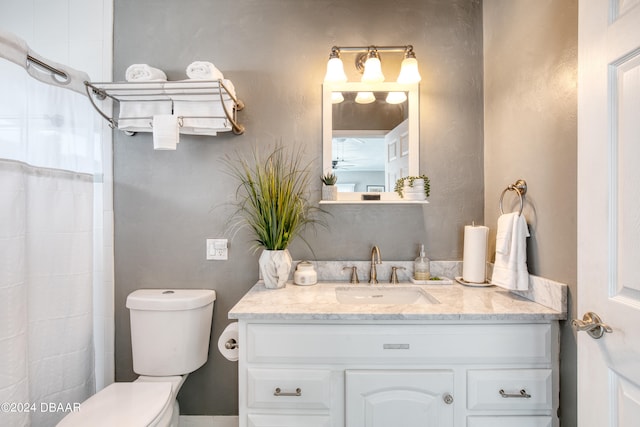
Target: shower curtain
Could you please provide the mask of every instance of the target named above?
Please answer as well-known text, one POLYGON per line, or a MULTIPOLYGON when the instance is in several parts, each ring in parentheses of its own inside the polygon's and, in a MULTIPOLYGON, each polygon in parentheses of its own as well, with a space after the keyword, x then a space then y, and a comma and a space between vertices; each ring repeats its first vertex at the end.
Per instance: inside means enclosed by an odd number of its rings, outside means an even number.
POLYGON ((42 83, 27 76, 24 69, 0 60, 0 405, 0 426, 53 427, 68 411, 77 410, 79 403, 95 392, 93 321, 94 284, 99 282, 101 254, 100 248, 102 223, 102 156, 100 124, 86 97, 75 92, 42 83))

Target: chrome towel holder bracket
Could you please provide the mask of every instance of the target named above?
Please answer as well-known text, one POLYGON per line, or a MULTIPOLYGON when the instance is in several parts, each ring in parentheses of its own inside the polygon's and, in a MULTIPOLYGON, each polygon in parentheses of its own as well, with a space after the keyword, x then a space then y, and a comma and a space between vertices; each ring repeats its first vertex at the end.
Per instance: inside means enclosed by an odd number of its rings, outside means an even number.
POLYGON ((499 205, 501 214, 504 214, 503 207, 503 200, 504 196, 507 191, 515 191, 519 198, 520 204, 519 215, 521 215, 523 210, 524 204, 524 196, 527 191, 527 185, 526 181, 522 179, 518 179, 515 183, 510 185, 502 191, 499 202, 499 205))

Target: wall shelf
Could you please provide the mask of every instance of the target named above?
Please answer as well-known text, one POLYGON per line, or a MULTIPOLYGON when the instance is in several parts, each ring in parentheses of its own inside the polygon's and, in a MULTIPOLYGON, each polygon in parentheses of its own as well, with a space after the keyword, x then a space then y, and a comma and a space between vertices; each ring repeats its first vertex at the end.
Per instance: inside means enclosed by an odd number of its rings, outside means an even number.
POLYGON ((325 205, 389 205, 426 205, 430 203, 425 200, 420 201, 402 200, 336 200, 338 201, 321 200, 318 204, 325 205))
POLYGON ((181 133, 208 135, 214 135, 218 132, 232 131, 237 135, 244 133, 245 127, 237 122, 237 112, 244 108, 244 103, 237 98, 232 83, 228 80, 184 80, 180 81, 105 82, 84 82, 89 100, 100 115, 108 121, 110 126, 132 134, 138 131, 151 132, 150 122, 155 114, 176 114, 182 121, 181 133), (119 118, 110 117, 94 102, 94 98, 98 100, 111 99, 119 108, 119 118), (126 115, 122 114, 127 109, 126 115), (135 126, 130 124, 135 122, 135 126))

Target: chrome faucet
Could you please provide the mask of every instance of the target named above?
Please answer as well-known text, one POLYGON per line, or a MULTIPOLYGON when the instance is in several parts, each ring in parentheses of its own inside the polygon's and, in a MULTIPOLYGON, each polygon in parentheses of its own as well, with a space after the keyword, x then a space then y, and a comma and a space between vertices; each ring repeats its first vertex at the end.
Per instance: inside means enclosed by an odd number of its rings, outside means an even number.
POLYGON ((377 275, 376 264, 382 264, 382 262, 379 248, 374 244, 371 251, 371 259, 370 278, 368 282, 370 284, 378 284, 377 275), (377 257, 377 262, 376 260, 377 257))

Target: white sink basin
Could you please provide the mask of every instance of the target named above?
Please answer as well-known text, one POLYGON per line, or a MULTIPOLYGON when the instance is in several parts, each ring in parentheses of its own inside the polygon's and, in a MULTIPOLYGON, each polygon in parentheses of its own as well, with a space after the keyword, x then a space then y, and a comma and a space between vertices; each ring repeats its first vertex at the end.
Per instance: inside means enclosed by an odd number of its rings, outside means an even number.
POLYGON ((421 288, 393 285, 391 286, 348 286, 336 288, 336 296, 339 303, 346 304, 439 304, 440 302, 421 288))

